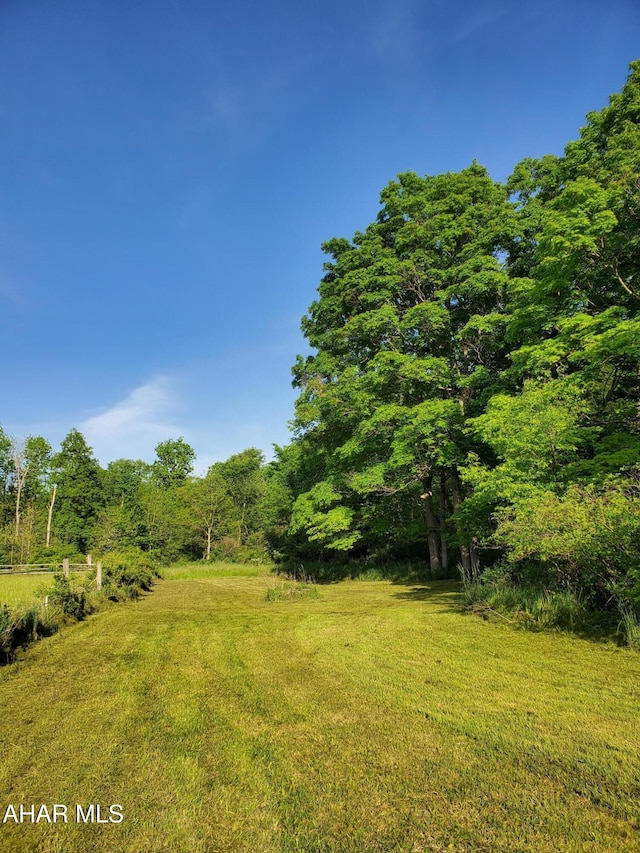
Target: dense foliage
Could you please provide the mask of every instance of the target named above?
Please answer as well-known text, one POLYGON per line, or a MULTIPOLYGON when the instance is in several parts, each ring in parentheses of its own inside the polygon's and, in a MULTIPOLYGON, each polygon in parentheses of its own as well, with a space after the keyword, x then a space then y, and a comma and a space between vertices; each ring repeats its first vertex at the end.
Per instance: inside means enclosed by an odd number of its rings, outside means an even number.
POLYGON ((151 465, 139 460, 117 459, 103 469, 95 459, 83 435, 75 429, 63 440, 60 451, 54 455, 46 439, 30 437, 21 443, 5 435, 0 427, 0 507, 2 522, 0 533, 0 564, 59 562, 63 556, 74 557, 91 553, 109 568, 115 560, 130 568, 149 558, 160 564, 179 559, 261 559, 267 556, 267 534, 272 526, 279 485, 269 486, 269 466, 265 466, 261 451, 251 448, 213 465, 203 477, 192 476, 195 451, 181 438, 160 442, 156 449, 157 458, 151 465))
POLYGON ((578 139, 567 145, 564 156, 522 160, 503 187, 475 162, 459 173, 421 177, 405 172, 383 190, 377 220, 350 240, 336 237, 322 246, 329 257, 316 299, 302 323, 313 352, 294 366, 294 385, 299 389, 293 446, 280 449, 276 471, 295 499, 285 551, 291 556, 321 556, 332 553, 370 559, 425 554, 435 577, 459 563, 468 582, 481 584, 482 569, 500 559, 502 583, 571 590, 594 608, 640 603, 640 127, 640 62, 634 62, 623 90, 600 112, 590 113, 578 139))

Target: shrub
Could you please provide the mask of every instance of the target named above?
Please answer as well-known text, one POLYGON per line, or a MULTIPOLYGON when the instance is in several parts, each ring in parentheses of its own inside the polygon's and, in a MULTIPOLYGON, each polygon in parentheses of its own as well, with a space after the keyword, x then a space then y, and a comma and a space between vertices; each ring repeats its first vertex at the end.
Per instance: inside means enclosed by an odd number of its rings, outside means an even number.
POLYGON ((272 561, 262 534, 251 534, 243 544, 239 544, 235 538, 228 536, 223 537, 212 547, 211 558, 214 561, 237 563, 268 563, 272 561))
POLYGON ((640 574, 638 568, 638 542, 640 538, 640 500, 635 480, 610 480, 602 490, 591 486, 572 485, 561 497, 550 491, 541 491, 527 496, 500 513, 497 534, 498 541, 509 549, 511 561, 534 561, 544 564, 560 586, 564 585, 596 597, 601 606, 610 599, 612 591, 625 588, 629 599, 640 601, 640 574))
POLYGON ((92 608, 89 607, 87 593, 83 590, 77 590, 72 588, 70 580, 61 572, 56 572, 54 576, 54 582, 48 593, 49 605, 59 608, 65 616, 68 616, 78 620, 82 619, 92 608))
POLYGON ((533 630, 554 629, 589 635, 615 635, 615 620, 613 612, 597 609, 595 600, 585 592, 567 585, 561 586, 547 565, 538 565, 531 563, 511 565, 505 560, 485 572, 478 580, 463 584, 463 599, 470 610, 487 616, 491 612, 508 616, 511 621, 533 630))
POLYGON ((144 590, 149 590, 159 574, 152 560, 143 552, 133 547, 107 554, 103 559, 103 592, 98 592, 95 587, 95 570, 88 573, 80 583, 76 580, 72 581, 61 572, 56 572, 52 586, 42 590, 41 595, 46 597, 47 604, 36 602, 28 606, 15 609, 4 605, 0 607, 0 663, 8 663, 14 659, 16 649, 42 637, 55 633, 63 623, 71 619, 80 620, 93 611, 106 599, 116 601, 129 598, 135 598, 144 590))
POLYGON ((62 564, 64 558, 68 558, 71 563, 82 563, 86 562, 86 556, 76 551, 70 551, 70 546, 56 543, 48 547, 44 546, 35 547, 31 553, 30 559, 30 563, 56 564, 58 565, 62 564))
POLYGON ((9 663, 14 659, 15 649, 25 646, 29 643, 41 637, 50 635, 56 631, 59 625, 60 619, 64 617, 61 610, 48 609, 35 602, 31 605, 17 609, 4 605, 0 609, 0 663, 9 663))
POLYGON ((133 599, 138 597, 142 591, 150 590, 154 582, 160 575, 155 561, 151 555, 132 546, 116 551, 108 552, 103 558, 103 588, 110 599, 115 600, 126 598, 133 599))

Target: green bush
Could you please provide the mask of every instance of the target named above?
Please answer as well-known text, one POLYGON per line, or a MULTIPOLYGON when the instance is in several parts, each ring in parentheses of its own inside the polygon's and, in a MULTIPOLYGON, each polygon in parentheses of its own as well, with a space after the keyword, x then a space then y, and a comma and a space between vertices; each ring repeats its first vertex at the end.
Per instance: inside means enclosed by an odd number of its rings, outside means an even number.
POLYGON ((29 562, 57 565, 61 565, 64 558, 68 558, 71 563, 86 563, 86 555, 82 554, 76 551, 70 551, 70 546, 62 544, 54 544, 48 547, 44 546, 35 547, 32 551, 29 562))
POLYGON ((567 587, 593 598, 603 608, 614 593, 621 593, 630 600, 640 603, 640 576, 638 544, 640 540, 640 501, 637 478, 629 479, 610 479, 601 490, 591 486, 572 485, 560 496, 550 491, 531 493, 500 513, 497 534, 498 541, 508 549, 511 562, 533 562, 544 566, 557 587, 567 587))
POLYGON ((238 563, 271 563, 272 559, 267 549, 262 533, 249 535, 243 544, 239 544, 235 538, 228 536, 223 537, 213 546, 211 554, 211 561, 238 563))
POLYGON ((103 589, 111 600, 120 600, 124 598, 135 599, 144 591, 149 591, 160 574, 158 567, 152 555, 132 546, 116 551, 109 552, 102 558, 103 568, 103 589))
POLYGON ((586 592, 566 584, 561 586, 548 565, 529 562, 521 564, 512 564, 504 560, 483 573, 478 580, 463 584, 463 599, 470 610, 486 615, 492 612, 508 617, 512 621, 532 630, 554 629, 595 636, 614 636, 616 632, 615 612, 597 608, 597 600, 586 592))
POLYGON ((559 591, 545 591, 532 595, 525 610, 525 622, 531 626, 550 629, 554 628, 579 633, 588 632, 591 620, 591 613, 584 600, 580 595, 569 590, 559 591))
POLYGON ((627 601, 621 600, 618 605, 621 618, 618 627, 626 645, 640 652, 640 620, 636 611, 627 601))
POLYGON ((11 608, 5 604, 0 609, 0 663, 4 664, 13 661, 16 648, 25 646, 41 637, 48 636, 56 631, 63 616, 62 611, 43 607, 36 602, 29 606, 18 608, 11 608))
POLYGON ((91 612, 87 594, 85 590, 77 590, 73 588, 69 579, 62 572, 57 572, 54 576, 54 581, 52 586, 48 592, 48 597, 49 605, 60 609, 64 615, 79 620, 83 618, 88 612, 91 612))

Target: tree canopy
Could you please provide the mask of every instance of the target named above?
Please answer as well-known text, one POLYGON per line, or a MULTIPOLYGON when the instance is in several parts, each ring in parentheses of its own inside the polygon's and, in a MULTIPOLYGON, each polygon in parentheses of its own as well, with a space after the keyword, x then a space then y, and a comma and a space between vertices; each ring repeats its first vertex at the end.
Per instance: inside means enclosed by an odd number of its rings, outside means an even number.
POLYGON ((298 390, 293 442, 301 452, 281 451, 278 464, 292 494, 290 553, 346 552, 354 557, 428 552, 432 575, 446 572, 451 548, 459 548, 462 570, 475 575, 500 552, 516 563, 533 557, 559 578, 569 571, 576 583, 602 597, 631 576, 633 560, 628 550, 596 579, 584 548, 571 552, 586 529, 580 519, 592 511, 604 531, 627 512, 626 542, 640 533, 638 498, 640 441, 640 62, 635 62, 624 87, 602 111, 589 114, 577 140, 568 144, 563 157, 524 158, 503 187, 475 162, 461 172, 422 177, 407 171, 383 188, 377 219, 351 239, 333 238, 322 246, 329 257, 317 296, 301 324, 313 354, 296 360, 293 384, 298 390), (540 534, 554 506, 573 529, 544 541, 540 534))

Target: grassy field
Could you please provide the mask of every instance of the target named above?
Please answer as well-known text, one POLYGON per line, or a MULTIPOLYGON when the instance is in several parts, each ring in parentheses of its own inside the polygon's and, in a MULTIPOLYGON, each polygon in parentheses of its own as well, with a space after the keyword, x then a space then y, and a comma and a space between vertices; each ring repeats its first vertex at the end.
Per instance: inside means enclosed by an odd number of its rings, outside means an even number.
POLYGON ((211 578, 234 577, 256 577, 273 575, 273 568, 270 564, 258 563, 243 564, 220 562, 208 563, 204 562, 180 564, 162 569, 162 576, 167 579, 178 580, 191 579, 195 580, 211 578))
POLYGON ((638 851, 640 778, 640 654, 561 635, 533 634, 460 613, 457 587, 446 582, 419 586, 353 581, 321 587, 319 598, 267 601, 273 577, 232 576, 229 569, 208 569, 189 579, 183 566, 142 600, 114 607, 33 646, 20 663, 0 670, 1 804, 67 804, 69 824, 0 825, 0 851, 247 853, 477 853, 638 851), (75 804, 123 805, 123 823, 76 824, 75 804))
POLYGON ((53 581, 53 573, 34 573, 19 574, 0 574, 0 605, 5 604, 14 607, 28 604, 50 585, 53 581))

